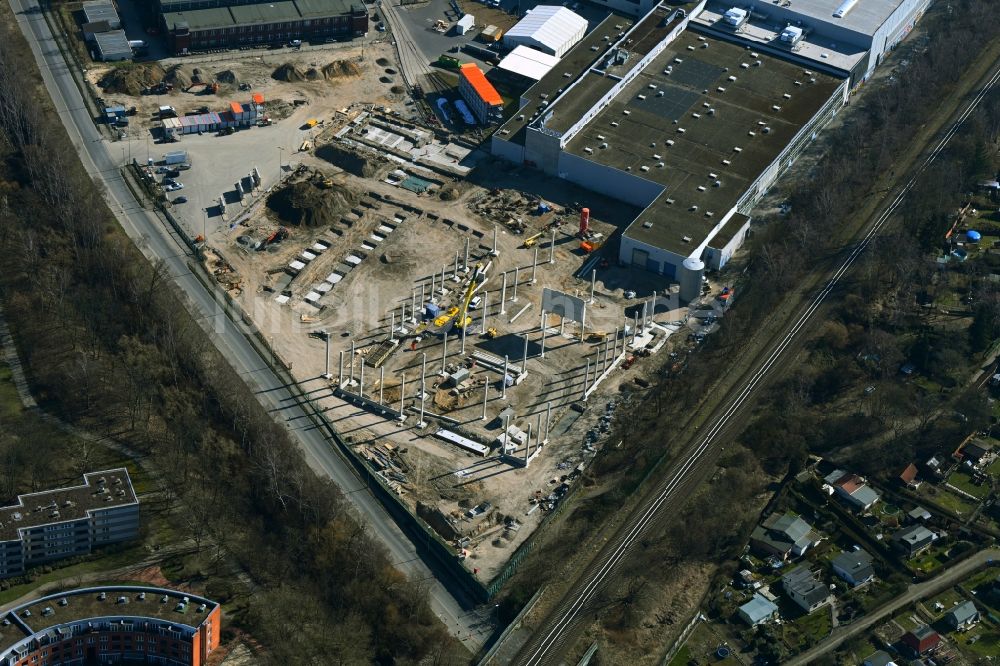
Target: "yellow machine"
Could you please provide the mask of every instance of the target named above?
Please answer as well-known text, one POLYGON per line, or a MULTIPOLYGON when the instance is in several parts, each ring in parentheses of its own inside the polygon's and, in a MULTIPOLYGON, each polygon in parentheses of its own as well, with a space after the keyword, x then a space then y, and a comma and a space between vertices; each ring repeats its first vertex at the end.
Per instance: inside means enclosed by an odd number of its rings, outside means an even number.
POLYGON ((475 266, 474 272, 464 295, 456 324, 459 329, 464 328, 472 322, 472 318, 467 316, 469 305, 475 293, 486 281, 486 272, 482 264, 480 263, 475 266))
POLYGON ((483 331, 483 336, 487 339, 495 339, 498 335, 498 330, 494 327, 488 327, 484 333, 483 331))
POLYGON ((523 243, 523 248, 530 248, 534 246, 543 235, 544 232, 540 232, 526 238, 523 243))
POLYGON ((434 321, 435 326, 440 327, 444 326, 459 312, 459 308, 457 306, 453 306, 447 310, 444 314, 439 315, 434 321))

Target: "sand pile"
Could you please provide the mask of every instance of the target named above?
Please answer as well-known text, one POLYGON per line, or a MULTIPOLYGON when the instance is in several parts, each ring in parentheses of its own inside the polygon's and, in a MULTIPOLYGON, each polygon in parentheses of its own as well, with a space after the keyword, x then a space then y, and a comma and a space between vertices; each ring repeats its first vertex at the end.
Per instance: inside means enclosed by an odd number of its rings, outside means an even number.
POLYGON ((216 73, 215 78, 219 83, 231 85, 239 85, 239 79, 236 73, 232 70, 227 69, 216 73))
POLYGON ((344 78, 360 76, 362 72, 360 67, 354 62, 345 60, 338 60, 326 65, 323 69, 324 78, 331 79, 344 78))
POLYGON ((291 63, 284 63, 272 72, 272 78, 279 81, 290 82, 297 82, 305 80, 305 73, 302 69, 291 63))
POLYGON ((182 90, 186 89, 191 86, 195 78, 194 72, 190 68, 183 65, 175 65, 167 71, 163 77, 163 81, 171 84, 176 88, 182 90))
POLYGON ((164 69, 157 63, 147 63, 143 64, 130 64, 116 67, 110 70, 98 83, 106 93, 117 93, 135 96, 142 94, 143 90, 160 82, 164 76, 164 69))
POLYGON ((340 185, 335 184, 328 189, 311 181, 300 181, 282 188, 270 196, 267 201, 267 207, 285 223, 291 225, 300 225, 310 227, 329 226, 336 222, 357 203, 359 198, 357 194, 340 185))

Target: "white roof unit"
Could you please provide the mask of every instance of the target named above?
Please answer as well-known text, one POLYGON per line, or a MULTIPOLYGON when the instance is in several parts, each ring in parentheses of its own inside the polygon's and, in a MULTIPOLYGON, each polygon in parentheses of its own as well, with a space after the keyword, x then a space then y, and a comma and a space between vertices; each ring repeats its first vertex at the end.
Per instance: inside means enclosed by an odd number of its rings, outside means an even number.
POLYGON ((731 26, 738 27, 742 25, 748 18, 748 12, 743 9, 734 7, 726 11, 723 17, 725 23, 731 26))
POLYGON ((535 81, 541 80, 561 59, 554 56, 523 45, 518 45, 498 64, 499 68, 522 76, 535 81))
POLYGON ((787 44, 795 44, 803 38, 803 29, 795 26, 788 26, 780 33, 780 40, 787 44))
POLYGON ((833 15, 836 18, 844 18, 847 14, 858 2, 858 0, 845 0, 836 10, 833 15))
POLYGON ((560 58, 585 35, 589 23, 583 18, 566 8, 559 6, 540 5, 528 11, 525 17, 504 35, 504 43, 511 48, 520 45, 525 45, 560 58))

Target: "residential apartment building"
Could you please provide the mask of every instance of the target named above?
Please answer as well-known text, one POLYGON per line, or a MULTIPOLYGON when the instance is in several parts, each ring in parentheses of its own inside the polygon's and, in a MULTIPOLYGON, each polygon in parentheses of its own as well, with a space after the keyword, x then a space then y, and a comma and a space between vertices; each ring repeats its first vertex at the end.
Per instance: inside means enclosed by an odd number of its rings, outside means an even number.
POLYGON ((20 605, 0 615, 3 625, 0 635, 0 666, 28 666, 139 663, 166 666, 202 666, 219 644, 221 635, 221 606, 208 599, 164 588, 132 586, 89 587, 55 594, 20 605))
POLYGON ((460 66, 458 91, 469 105, 477 120, 484 125, 496 124, 502 120, 503 102, 502 98, 475 63, 467 63, 460 66))
POLYGON ((121 468, 85 474, 82 485, 20 495, 15 504, 0 508, 0 579, 23 574, 29 567, 56 560, 90 553, 94 548, 135 539, 139 532, 139 505, 127 469, 121 468))

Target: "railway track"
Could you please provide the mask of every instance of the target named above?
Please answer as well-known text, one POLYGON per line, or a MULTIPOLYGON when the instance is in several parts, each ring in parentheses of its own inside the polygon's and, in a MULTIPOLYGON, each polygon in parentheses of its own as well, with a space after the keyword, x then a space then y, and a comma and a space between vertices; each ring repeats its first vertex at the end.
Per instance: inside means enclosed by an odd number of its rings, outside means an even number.
POLYGON ((397 13, 397 8, 389 0, 385 0, 381 5, 382 13, 390 29, 397 52, 402 76, 408 87, 420 86, 426 88, 430 87, 436 91, 439 83, 434 77, 434 72, 421 52, 414 42, 402 16, 397 13))
POLYGON ((521 649, 512 663, 529 666, 556 662, 572 640, 575 628, 580 624, 590 601, 602 590, 632 547, 665 512, 686 495, 685 490, 692 486, 716 453, 721 450, 721 436, 759 386, 767 379, 790 346, 862 254, 885 227, 923 172, 935 161, 964 123, 1000 79, 1000 68, 994 68, 978 91, 974 94, 943 135, 913 172, 911 177, 873 220, 864 235, 852 248, 824 285, 754 368, 751 373, 739 382, 731 397, 720 404, 705 423, 698 438, 667 473, 666 477, 651 491, 585 570, 542 625, 521 649))

